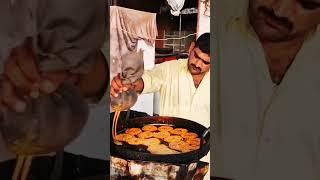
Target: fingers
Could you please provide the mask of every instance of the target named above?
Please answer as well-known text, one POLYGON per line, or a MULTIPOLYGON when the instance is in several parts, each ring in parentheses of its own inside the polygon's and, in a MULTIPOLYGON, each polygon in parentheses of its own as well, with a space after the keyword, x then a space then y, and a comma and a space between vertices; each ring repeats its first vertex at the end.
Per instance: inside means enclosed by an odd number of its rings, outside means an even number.
POLYGON ((30 96, 35 98, 39 96, 38 88, 38 84, 40 80, 40 75, 39 75, 35 61, 35 57, 32 53, 32 51, 28 49, 24 46, 19 46, 19 47, 12 49, 11 53, 5 64, 5 66, 4 70, 5 74, 13 84, 20 92, 29 93, 30 96))
POLYGON ((15 59, 9 59, 5 64, 4 70, 5 74, 8 78, 13 84, 16 87, 20 89, 25 90, 25 92, 30 91, 33 89, 33 83, 26 78, 26 77, 17 64, 15 59))
MULTIPOLYGON (((0 81, 1 85, 0 94, 0 111, 3 112, 8 108, 9 108, 16 112, 24 112, 26 109, 26 103, 23 98, 21 98, 16 94, 19 94, 15 86, 9 79, 10 78, 2 78, 0 81)), ((44 93, 48 94, 53 92, 65 81, 68 76, 69 75, 65 72, 59 72, 55 73, 50 73, 44 74, 45 79, 41 81, 38 88, 44 93)), ((75 74, 68 77, 72 79, 70 81, 76 80, 75 74)))
MULTIPOLYGON (((71 78, 69 77, 67 72, 55 72, 53 73, 47 73, 43 74, 43 79, 40 84, 40 90, 44 93, 49 94, 53 92, 68 78, 71 78)), ((73 77, 72 76, 71 80, 75 80, 77 78, 73 77)))
POLYGON ((120 88, 117 83, 116 83, 114 79, 111 81, 110 90, 110 95, 113 97, 118 97, 118 94, 120 90, 120 88))
POLYGON ((123 86, 122 82, 120 78, 120 74, 119 74, 113 79, 115 83, 116 88, 117 87, 119 87, 115 90, 118 90, 116 91, 121 93, 123 89, 122 90, 123 86))
POLYGON ((122 91, 123 89, 123 91, 127 91, 132 88, 133 88, 132 84, 127 84, 129 85, 123 85, 122 91))
POLYGON ((118 93, 120 93, 125 90, 123 89, 124 87, 121 81, 119 74, 113 78, 111 82, 110 89, 110 95, 114 97, 118 97, 118 93))
POLYGON ((22 48, 24 49, 19 50, 19 54, 17 59, 17 63, 19 66, 21 70, 27 78, 34 82, 39 82, 40 80, 40 74, 39 74, 35 59, 35 56, 30 52, 32 51, 27 51, 27 49, 26 49, 22 48))
POLYGON ((120 78, 120 74, 118 74, 116 79, 116 83, 120 86, 120 93, 123 91, 128 91, 130 89, 134 88, 134 85, 132 83, 128 84, 124 84, 121 82, 123 82, 120 78))
POLYGON ((121 78, 120 80, 120 75, 118 74, 119 75, 115 76, 111 82, 110 89, 110 96, 113 97, 118 97, 119 93, 121 93, 129 90, 130 89, 134 89, 134 85, 132 84, 123 84, 121 78))
POLYGON ((5 97, 6 103, 11 106, 18 109, 23 107, 22 103, 18 103, 18 107, 11 104, 15 101, 20 102, 18 97, 14 94, 24 95, 28 95, 34 98, 38 97, 40 93, 49 94, 55 91, 65 80, 69 80, 71 82, 76 82, 78 78, 76 75, 67 76, 67 72, 58 72, 52 73, 40 74, 38 67, 36 63, 36 57, 33 53, 32 49, 28 46, 27 41, 16 48, 12 49, 11 53, 4 66, 4 75, 8 78, 5 83, 6 90, 5 92, 11 96, 5 97))
POLYGON ((118 95, 111 86, 110 91, 110 96, 113 97, 118 97, 118 95))
POLYGON ((26 108, 26 103, 17 96, 16 96, 13 85, 11 84, 9 80, 5 79, 3 79, 2 84, 1 100, 3 104, 4 105, 8 107, 17 112, 24 112, 26 108))

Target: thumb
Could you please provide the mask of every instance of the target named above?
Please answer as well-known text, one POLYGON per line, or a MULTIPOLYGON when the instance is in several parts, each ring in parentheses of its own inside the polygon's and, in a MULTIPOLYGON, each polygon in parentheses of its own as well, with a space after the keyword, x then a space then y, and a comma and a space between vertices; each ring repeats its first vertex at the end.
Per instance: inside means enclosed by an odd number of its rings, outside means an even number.
POLYGON ((66 72, 56 72, 52 73, 47 73, 43 74, 42 79, 40 83, 40 91, 41 91, 46 94, 49 94, 57 90, 62 83, 67 79, 68 75, 66 72))

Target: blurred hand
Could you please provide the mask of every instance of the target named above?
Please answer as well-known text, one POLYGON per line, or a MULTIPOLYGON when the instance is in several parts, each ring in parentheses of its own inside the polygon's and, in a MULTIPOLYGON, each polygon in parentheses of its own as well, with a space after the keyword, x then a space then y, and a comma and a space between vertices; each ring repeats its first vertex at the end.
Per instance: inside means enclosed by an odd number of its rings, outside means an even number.
POLYGON ((121 79, 120 78, 120 74, 119 74, 113 78, 111 82, 110 89, 110 97, 118 97, 118 94, 129 90, 130 89, 134 88, 135 87, 131 84, 125 85, 123 84, 121 79))
POLYGON ((25 110, 26 106, 24 99, 25 96, 30 96, 34 98, 38 97, 40 93, 49 94, 53 92, 68 78, 70 78, 68 73, 65 71, 49 73, 40 74, 38 67, 36 63, 36 57, 31 49, 25 43, 21 46, 12 49, 11 53, 9 57, 5 63, 4 70, 4 74, 1 81, 2 89, 0 99, 2 109, 8 107, 18 112, 22 112, 25 110))

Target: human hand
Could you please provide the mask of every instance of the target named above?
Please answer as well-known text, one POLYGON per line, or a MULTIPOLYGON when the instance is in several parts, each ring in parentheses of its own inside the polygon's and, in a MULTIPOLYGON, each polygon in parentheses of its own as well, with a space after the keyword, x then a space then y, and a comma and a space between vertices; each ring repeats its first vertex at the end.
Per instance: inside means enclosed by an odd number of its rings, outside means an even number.
POLYGON ((37 98, 41 93, 45 94, 49 94, 55 91, 66 79, 70 78, 74 78, 75 75, 71 76, 68 72, 64 71, 49 73, 44 73, 40 74, 36 62, 36 57, 31 48, 29 48, 24 42, 24 44, 11 50, 11 53, 4 65, 4 73, 1 81, 2 89, 0 99, 1 107, 4 108, 8 107, 18 112, 22 112, 25 110, 26 106, 24 99, 26 96, 30 96, 33 98, 37 98))
POLYGON ((110 97, 117 97, 119 96, 119 92, 120 93, 130 90, 128 89, 132 89, 135 87, 131 84, 127 84, 125 85, 123 84, 121 79, 120 78, 120 74, 119 74, 113 78, 111 82, 110 89, 110 97))

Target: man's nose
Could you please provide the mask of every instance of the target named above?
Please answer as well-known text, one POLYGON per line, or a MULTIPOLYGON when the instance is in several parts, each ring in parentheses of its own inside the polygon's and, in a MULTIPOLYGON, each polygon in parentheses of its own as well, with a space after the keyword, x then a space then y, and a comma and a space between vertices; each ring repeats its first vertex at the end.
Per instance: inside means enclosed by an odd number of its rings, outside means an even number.
POLYGON ((200 59, 196 59, 195 65, 197 66, 195 67, 200 67, 202 62, 202 60, 200 59))
POLYGON ((290 0, 276 0, 275 2, 274 0, 273 9, 275 14, 279 17, 286 18, 290 19, 292 17, 296 10, 296 7, 294 1, 290 0))

